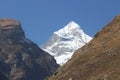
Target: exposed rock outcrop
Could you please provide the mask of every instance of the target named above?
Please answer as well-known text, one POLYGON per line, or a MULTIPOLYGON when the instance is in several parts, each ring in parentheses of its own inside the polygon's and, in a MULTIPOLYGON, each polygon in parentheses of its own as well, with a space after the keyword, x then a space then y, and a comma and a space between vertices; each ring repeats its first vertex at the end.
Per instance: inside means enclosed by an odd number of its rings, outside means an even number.
POLYGON ((53 57, 54 56, 52 56, 45 52, 41 49, 34 43, 26 38, 24 32, 21 27, 20 23, 17 21, 12 19, 2 18, 4 19, 0 19, 0 72, 4 73, 10 80, 43 80, 45 77, 50 75, 57 69, 59 65, 58 65, 53 57))

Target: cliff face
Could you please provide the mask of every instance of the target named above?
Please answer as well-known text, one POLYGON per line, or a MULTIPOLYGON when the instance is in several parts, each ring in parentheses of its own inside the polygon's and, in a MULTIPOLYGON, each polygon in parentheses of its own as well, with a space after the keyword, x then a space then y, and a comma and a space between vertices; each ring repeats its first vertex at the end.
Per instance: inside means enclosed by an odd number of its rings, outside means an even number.
POLYGON ((58 65, 55 60, 52 56, 45 52, 41 49, 34 43, 26 38, 19 22, 15 20, 11 19, 0 19, 0 72, 1 72, 7 76, 10 80, 42 80, 47 76, 51 75, 58 67, 58 65))
POLYGON ((76 51, 74 55, 73 55, 71 60, 70 60, 57 71, 56 74, 51 77, 50 80, 120 80, 120 15, 118 15, 107 25, 100 31, 99 31, 91 41, 80 49, 76 51))

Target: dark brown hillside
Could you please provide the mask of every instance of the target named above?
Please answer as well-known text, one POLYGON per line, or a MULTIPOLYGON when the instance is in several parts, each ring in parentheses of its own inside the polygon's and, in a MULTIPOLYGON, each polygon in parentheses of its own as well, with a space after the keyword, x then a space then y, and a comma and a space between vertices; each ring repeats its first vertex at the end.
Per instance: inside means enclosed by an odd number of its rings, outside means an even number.
POLYGON ((58 65, 55 60, 53 56, 49 55, 49 54, 38 47, 37 44, 34 43, 26 38, 24 32, 21 27, 20 23, 18 21, 11 19, 0 19, 0 76, 0 80, 6 80, 5 76, 6 77, 10 79, 8 80, 44 80, 44 78, 51 75, 57 69, 58 65))
POLYGON ((63 66, 57 71, 56 75, 54 75, 48 80, 120 80, 120 15, 118 15, 107 25, 100 31, 95 35, 94 39, 87 44, 83 47, 77 51, 76 52, 72 57, 73 58, 63 66))

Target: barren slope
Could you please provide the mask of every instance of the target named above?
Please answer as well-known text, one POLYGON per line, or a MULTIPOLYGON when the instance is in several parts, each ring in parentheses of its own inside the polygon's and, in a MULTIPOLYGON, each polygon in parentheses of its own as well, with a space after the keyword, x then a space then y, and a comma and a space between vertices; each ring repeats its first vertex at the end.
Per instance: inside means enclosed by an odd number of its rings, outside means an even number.
POLYGON ((50 80, 120 80, 120 15, 118 15, 107 25, 100 31, 96 34, 93 40, 91 41, 86 45, 77 51, 76 52, 72 57, 72 59, 59 69, 56 73, 56 74, 51 77, 50 80))

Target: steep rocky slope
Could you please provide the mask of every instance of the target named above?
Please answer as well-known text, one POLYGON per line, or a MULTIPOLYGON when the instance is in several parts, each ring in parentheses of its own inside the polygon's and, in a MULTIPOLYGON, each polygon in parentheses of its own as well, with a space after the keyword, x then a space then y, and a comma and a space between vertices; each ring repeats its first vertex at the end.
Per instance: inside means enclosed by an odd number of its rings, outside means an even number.
POLYGON ((51 75, 56 69, 59 66, 56 63, 55 59, 50 55, 42 50, 34 43, 26 38, 19 22, 15 20, 11 19, 0 19, 0 72, 1 72, 5 75, 11 80, 42 80, 47 76, 51 75))
POLYGON ((60 68, 59 69, 49 80, 120 80, 120 15, 118 15, 107 25, 100 31, 95 35, 94 40, 93 38, 90 42, 80 49, 76 51, 74 55, 73 55, 71 60, 70 60, 64 65, 60 68))

